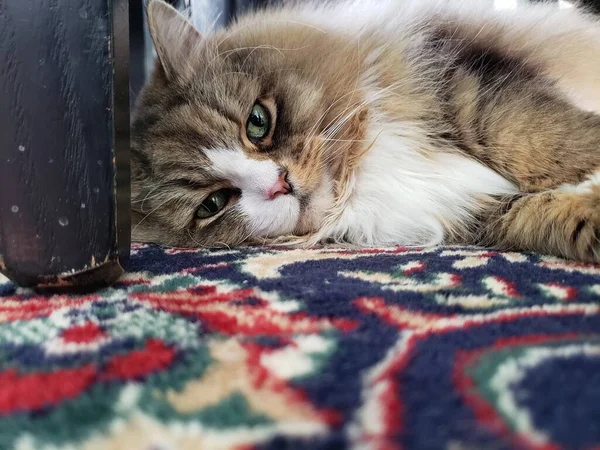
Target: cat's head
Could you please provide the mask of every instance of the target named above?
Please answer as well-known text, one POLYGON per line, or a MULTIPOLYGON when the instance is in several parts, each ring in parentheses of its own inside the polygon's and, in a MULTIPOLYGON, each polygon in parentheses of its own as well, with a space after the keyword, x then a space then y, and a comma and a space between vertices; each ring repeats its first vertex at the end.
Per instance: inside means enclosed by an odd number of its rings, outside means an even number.
POLYGON ((334 202, 341 164, 360 127, 356 122, 364 116, 352 91, 356 78, 351 69, 356 63, 356 55, 344 54, 343 47, 321 31, 283 20, 263 19, 259 14, 229 29, 204 37, 177 11, 161 1, 153 0, 148 7, 148 20, 157 54, 157 65, 150 81, 141 94, 132 128, 133 240, 184 246, 209 246, 234 245, 263 238, 311 233, 318 229, 334 202))

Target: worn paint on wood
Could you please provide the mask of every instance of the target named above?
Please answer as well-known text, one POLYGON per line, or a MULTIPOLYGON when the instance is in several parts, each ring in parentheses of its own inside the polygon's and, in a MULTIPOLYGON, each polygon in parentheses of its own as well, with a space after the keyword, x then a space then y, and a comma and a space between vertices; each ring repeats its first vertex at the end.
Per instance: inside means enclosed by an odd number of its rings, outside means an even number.
POLYGON ((128 172, 129 122, 128 99, 128 16, 126 0, 0 0, 0 255, 4 262, 6 275, 23 285, 95 284, 112 281, 128 256, 129 242, 129 176, 128 172), (107 263, 118 270, 89 272, 101 274, 95 280, 73 276, 107 263))

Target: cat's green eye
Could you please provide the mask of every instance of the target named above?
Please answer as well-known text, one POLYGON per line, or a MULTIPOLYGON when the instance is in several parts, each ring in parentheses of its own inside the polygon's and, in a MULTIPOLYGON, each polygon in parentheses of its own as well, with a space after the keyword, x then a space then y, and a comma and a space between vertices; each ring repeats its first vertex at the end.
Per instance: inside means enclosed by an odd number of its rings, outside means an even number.
POLYGON ((268 134, 270 130, 270 116, 266 108, 259 103, 255 103, 248 118, 246 126, 246 133, 248 138, 252 141, 259 141, 265 138, 268 134))
POLYGON ((200 219, 205 219, 213 216, 222 210, 228 203, 232 195, 231 191, 227 189, 221 189, 210 194, 202 203, 196 212, 196 217, 200 219))

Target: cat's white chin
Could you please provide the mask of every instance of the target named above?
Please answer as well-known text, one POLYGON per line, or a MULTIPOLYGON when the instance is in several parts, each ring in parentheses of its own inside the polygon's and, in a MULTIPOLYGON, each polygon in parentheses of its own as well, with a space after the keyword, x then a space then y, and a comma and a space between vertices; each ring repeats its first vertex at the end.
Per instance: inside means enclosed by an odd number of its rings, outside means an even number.
POLYGON ((333 190, 333 182, 327 173, 323 172, 316 188, 307 189, 305 180, 298 179, 292 170, 289 176, 294 192, 270 198, 270 189, 276 184, 281 172, 281 167, 270 160, 256 160, 248 157, 241 148, 233 149, 208 149, 205 153, 211 162, 211 167, 214 173, 228 180, 237 188, 241 190, 242 194, 236 207, 245 219, 249 236, 270 238, 294 234, 306 234, 319 228, 326 213, 334 205, 333 190))
POLYGON ((243 196, 240 206, 244 215, 246 216, 248 225, 252 236, 267 237, 275 237, 292 233, 295 229, 299 220, 301 212, 300 201, 292 195, 281 195, 272 200, 265 200, 263 196, 258 194, 249 193, 243 196))
POLYGON ((246 195, 241 204, 242 209, 248 220, 252 235, 256 236, 273 238, 292 234, 297 235, 304 235, 319 229, 327 212, 332 206, 334 202, 331 179, 324 175, 318 189, 312 193, 306 202, 301 202, 297 195, 282 195, 272 200, 266 201, 259 195, 246 195), (302 208, 302 203, 306 204, 302 208))

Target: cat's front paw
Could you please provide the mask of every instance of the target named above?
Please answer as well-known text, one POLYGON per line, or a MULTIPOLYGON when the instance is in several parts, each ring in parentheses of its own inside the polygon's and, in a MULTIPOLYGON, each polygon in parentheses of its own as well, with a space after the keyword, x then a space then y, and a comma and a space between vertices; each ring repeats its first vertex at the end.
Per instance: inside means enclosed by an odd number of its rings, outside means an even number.
MULTIPOLYGON (((581 261, 600 264, 600 187, 591 193, 577 196, 581 197, 573 201, 571 205, 567 205, 562 213, 566 219, 566 228, 567 240, 564 245, 568 257, 581 261)), ((560 228, 560 220, 558 220, 555 225, 560 228)))

